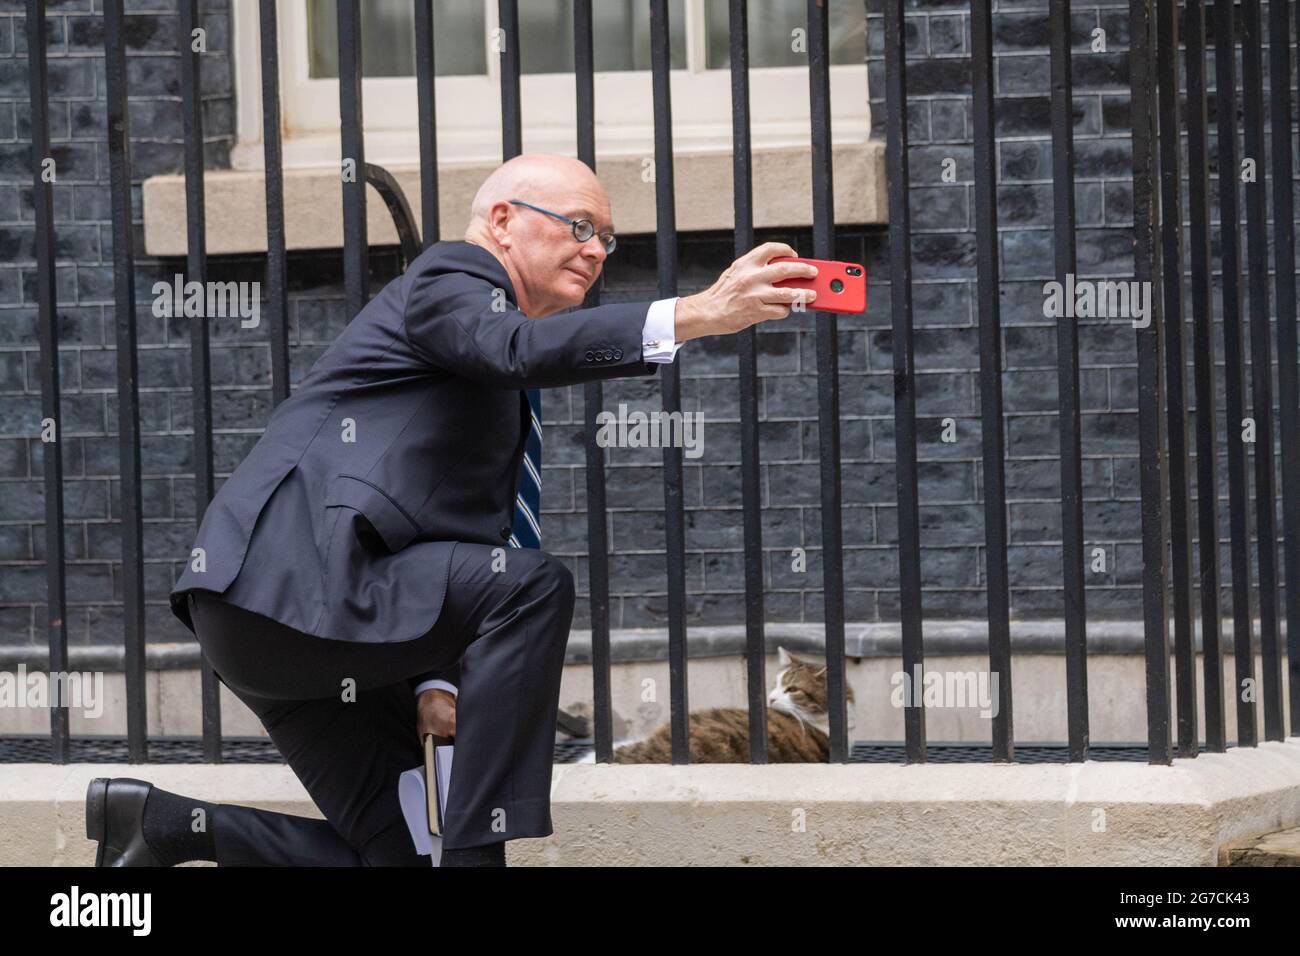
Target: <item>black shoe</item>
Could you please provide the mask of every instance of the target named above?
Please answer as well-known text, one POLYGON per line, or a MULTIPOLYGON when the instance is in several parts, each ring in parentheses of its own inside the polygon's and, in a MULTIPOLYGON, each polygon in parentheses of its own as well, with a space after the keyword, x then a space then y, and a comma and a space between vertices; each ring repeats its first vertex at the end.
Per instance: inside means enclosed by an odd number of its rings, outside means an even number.
POLYGON ((144 806, 153 785, 145 781, 132 778, 93 778, 88 787, 86 797, 86 832, 88 838, 99 842, 95 863, 95 867, 164 866, 145 840, 143 829, 144 806))
POLYGON ((484 845, 450 849, 444 847, 441 851, 439 867, 503 867, 507 866, 503 840, 484 845))

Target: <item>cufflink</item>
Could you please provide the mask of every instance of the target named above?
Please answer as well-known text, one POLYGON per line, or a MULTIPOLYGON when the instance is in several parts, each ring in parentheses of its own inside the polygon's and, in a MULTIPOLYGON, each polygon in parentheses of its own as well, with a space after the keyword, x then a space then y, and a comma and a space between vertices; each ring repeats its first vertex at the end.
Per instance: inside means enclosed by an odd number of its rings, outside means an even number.
POLYGON ((660 348, 660 340, 655 340, 653 341, 643 341, 643 347, 647 347, 656 349, 660 348))

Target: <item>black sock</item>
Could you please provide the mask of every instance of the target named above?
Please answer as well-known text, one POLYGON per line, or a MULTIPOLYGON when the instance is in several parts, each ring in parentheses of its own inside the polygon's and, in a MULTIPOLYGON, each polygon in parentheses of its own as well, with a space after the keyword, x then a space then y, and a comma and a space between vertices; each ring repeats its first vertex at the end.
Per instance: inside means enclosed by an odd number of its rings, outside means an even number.
POLYGON ((172 866, 178 863, 197 860, 216 861, 215 848, 212 832, 215 804, 179 795, 154 787, 146 799, 143 818, 143 831, 146 842, 164 865, 172 866), (195 809, 202 809, 203 816, 197 819, 194 813, 195 809))
POLYGON ((504 841, 462 848, 449 849, 444 847, 441 852, 439 867, 460 866, 506 866, 504 841))

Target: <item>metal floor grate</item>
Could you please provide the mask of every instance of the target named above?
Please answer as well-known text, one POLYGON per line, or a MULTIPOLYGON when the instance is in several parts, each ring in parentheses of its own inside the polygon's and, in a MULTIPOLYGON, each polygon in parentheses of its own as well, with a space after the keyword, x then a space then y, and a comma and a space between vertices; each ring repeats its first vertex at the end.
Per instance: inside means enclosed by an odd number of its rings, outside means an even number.
MULTIPOLYGON (((128 763, 128 748, 126 736, 74 736, 70 739, 71 763, 128 763)), ((148 764, 188 764, 205 762, 201 737, 149 737, 148 742, 148 764)), ((0 763, 51 763, 52 748, 49 736, 0 735, 0 763)), ((231 763, 285 763, 269 738, 259 737, 226 737, 223 742, 224 761, 231 763)))
MULTIPOLYGON (((123 736, 94 737, 72 737, 71 742, 72 763, 128 763, 127 739, 123 736)), ((204 763, 201 737, 150 737, 149 742, 149 763, 164 764, 204 763)), ((48 736, 24 735, 0 735, 0 763, 47 763, 51 761, 51 743, 48 736)), ((224 763, 284 763, 270 739, 262 737, 226 737, 223 743, 224 763)), ((993 758, 991 746, 987 744, 935 742, 927 746, 927 761, 931 763, 991 763, 993 758)), ((899 742, 855 741, 852 747, 849 763, 905 764, 905 747, 899 742)), ((1065 743, 1023 743, 1015 746, 1017 764, 1068 763, 1068 749, 1065 743)), ((1092 744, 1089 752, 1091 760, 1141 762, 1147 761, 1147 745, 1143 743, 1092 744)), ((556 742, 554 750, 555 763, 574 763, 589 753, 594 745, 590 738, 556 742)))
MULTIPOLYGON (((947 742, 932 742, 927 745, 927 762, 951 764, 960 763, 993 763, 993 752, 990 744, 947 742)), ((906 764, 905 744, 898 742, 854 741, 852 746, 848 763, 891 764, 906 764)), ((1015 745, 1016 764, 1068 763, 1068 745, 1064 743, 1028 743, 1015 745)), ((1096 761, 1113 761, 1146 762, 1148 746, 1144 743, 1111 743, 1090 746, 1089 759, 1096 761)), ((591 740, 573 742, 567 746, 579 748, 576 756, 561 761, 558 744, 556 762, 572 762, 590 751, 593 745, 591 740)))
MULTIPOLYGON (((939 743, 929 743, 926 749, 927 763, 993 763, 993 752, 991 744, 958 743, 939 743)), ((906 751, 903 743, 858 741, 853 744, 850 763, 905 763, 906 751)), ((1017 743, 1015 747, 1015 762, 1025 764, 1068 763, 1069 750, 1067 743, 1017 743)), ((1096 761, 1115 761, 1146 762, 1149 748, 1146 743, 1118 743, 1114 744, 1094 744, 1089 747, 1089 759, 1096 761)))

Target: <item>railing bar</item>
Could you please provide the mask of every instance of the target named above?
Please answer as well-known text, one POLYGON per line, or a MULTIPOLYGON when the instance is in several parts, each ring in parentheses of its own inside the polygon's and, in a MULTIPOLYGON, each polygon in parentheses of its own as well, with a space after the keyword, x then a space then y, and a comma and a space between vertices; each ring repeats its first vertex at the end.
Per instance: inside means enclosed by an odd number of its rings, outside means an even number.
MULTIPOLYGON (((685 609, 685 523, 684 514, 682 449, 668 444, 663 448, 668 614, 672 764, 689 763, 687 657, 685 609)), ((670 41, 667 0, 650 0, 650 32, 654 125, 654 166, 658 279, 659 295, 667 299, 677 295, 677 230, 675 217, 670 78, 670 41)), ((681 414, 681 368, 683 357, 680 353, 673 362, 665 363, 661 372, 662 410, 669 415, 681 414)))
POLYGON ((397 234, 402 271, 420 254, 419 229, 414 215, 403 191, 393 174, 383 167, 368 162, 363 165, 366 183, 377 192, 394 225, 397 234))
POLYGON ((434 24, 433 0, 414 0, 414 31, 421 190, 421 226, 422 248, 427 248, 440 239, 440 208, 436 110, 434 24))
MULTIPOLYGON (((613 754, 609 587, 608 522, 606 507, 605 450, 597 444, 598 424, 597 417, 603 408, 603 383, 598 380, 584 383, 584 434, 588 543, 588 567, 591 625, 595 755, 598 762, 612 762, 613 754)), ((594 127, 594 56, 591 0, 574 0, 574 42, 578 157, 595 171, 596 165, 594 127)), ((585 304, 588 308, 600 303, 600 282, 589 291, 585 304)))
POLYGON ((520 41, 517 0, 499 0, 498 11, 502 42, 500 61, 503 159, 508 160, 522 153, 520 73, 520 41))
POLYGON ((577 122, 576 134, 578 157, 594 171, 596 167, 596 159, 594 125, 594 61, 592 0, 574 0, 575 99, 577 122))
POLYGON ((1215 411, 1217 404, 1212 282, 1212 251, 1209 211, 1210 182, 1207 143, 1208 116, 1205 69, 1206 14, 1204 0, 1186 0, 1185 27, 1189 197, 1192 330, 1196 412, 1196 446, 1199 572, 1206 750, 1220 753, 1226 749, 1226 738, 1222 672, 1218 504, 1217 425, 1215 411))
POLYGON ((976 247, 979 323, 981 420, 985 533, 985 558, 988 605, 990 671, 998 676, 999 709, 992 719, 992 743, 995 762, 1014 761, 1007 544, 1002 383, 1002 364, 996 192, 996 155, 993 82, 992 17, 990 0, 972 0, 971 13, 976 247))
MULTIPOLYGON (((1266 740, 1284 739, 1278 611, 1276 504, 1273 417, 1272 358, 1268 272, 1268 218, 1265 164, 1264 106, 1260 0, 1242 0, 1242 44, 1245 154, 1257 165, 1255 179, 1244 184, 1246 196, 1251 358, 1252 410, 1256 430, 1253 445, 1259 582, 1260 642, 1263 672, 1262 693, 1266 740)), ((1294 282, 1294 267, 1284 269, 1294 282)), ((1290 181, 1289 165, 1282 177, 1290 181)))
POLYGON ((148 759, 145 653, 140 441, 131 183, 123 0, 108 0, 104 5, 106 108, 110 189, 117 365, 117 414, 120 469, 119 494, 122 537, 122 582, 128 761, 135 764, 148 759))
MULTIPOLYGON (((46 546, 46 629, 50 673, 68 671, 65 526, 63 484, 61 393, 59 366, 59 343, 53 202, 53 183, 45 177, 45 160, 52 159, 49 140, 48 70, 46 56, 48 37, 44 0, 28 0, 26 21, 28 45, 31 155, 36 236, 35 240, 42 404, 42 418, 55 423, 54 441, 42 441, 42 464, 45 496, 44 507, 46 546)), ((71 762, 68 700, 60 699, 57 706, 50 706, 52 763, 63 764, 71 762)))
POLYGON ((1169 764, 1171 757, 1169 698, 1169 645, 1166 547, 1168 539, 1167 482, 1164 434, 1160 421, 1165 404, 1160 270, 1158 236, 1160 218, 1156 142, 1156 48, 1150 0, 1130 0, 1130 49, 1135 279, 1151 290, 1146 326, 1137 327, 1139 465, 1141 506, 1143 613, 1145 640, 1146 688, 1149 763, 1169 764))
MULTIPOLYGON (((181 75, 187 238, 186 282, 196 281, 206 287, 207 273, 203 129, 201 107, 200 53, 192 41, 196 29, 200 27, 198 0, 183 0, 178 4, 179 44, 181 75)), ((190 321, 192 414, 195 442, 194 478, 196 514, 203 514, 212 498, 213 486, 211 382, 209 348, 209 317, 201 312, 190 321)), ((202 746, 206 761, 212 763, 222 762, 220 686, 207 658, 200 651, 201 713, 202 746)))
MULTIPOLYGON (((1086 594, 1084 574, 1084 533, 1078 324, 1072 309, 1057 319, 1057 342, 1063 581, 1069 759, 1076 762, 1088 759, 1089 731, 1086 634, 1086 594)), ((1064 285, 1077 268, 1071 56, 1071 5, 1069 0, 1051 0, 1049 31, 1051 38, 1051 113, 1053 156, 1053 222, 1056 280, 1064 285)))
MULTIPOLYGON (((1158 142, 1160 157, 1160 207, 1165 213, 1161 221, 1163 304, 1167 401, 1169 515, 1176 674, 1178 756, 1193 757, 1199 749, 1192 591, 1192 533, 1190 501, 1189 430, 1187 417, 1186 358, 1184 319, 1180 136, 1160 136, 1158 142)), ((1179 39, 1176 4, 1157 3, 1157 45, 1161 51, 1172 51, 1157 64, 1159 125, 1162 130, 1182 129, 1179 113, 1178 54, 1179 39)))
POLYGON ((1216 88, 1215 107, 1219 175, 1220 243, 1223 321, 1227 452, 1233 625, 1238 747, 1257 745, 1255 706, 1241 691, 1253 682, 1251 569, 1248 550, 1251 534, 1247 482, 1247 461, 1243 433, 1245 383, 1240 248, 1240 219, 1237 189, 1238 173, 1234 12, 1232 0, 1216 0, 1214 14, 1216 88))
MULTIPOLYGON (((848 762, 851 747, 847 737, 844 647, 845 643, 838 365, 838 323, 834 314, 815 312, 818 380, 818 436, 820 467, 820 488, 825 638, 830 749, 829 762, 848 762)), ((829 68, 829 16, 823 0, 807 0, 814 256, 825 259, 835 258, 829 68)))
MULTIPOLYGON (((886 89, 886 152, 889 205, 889 232, 896 469, 898 513, 901 648, 904 674, 915 676, 924 665, 922 596, 914 348, 908 133, 906 117, 906 63, 905 0, 886 0, 884 7, 884 46, 886 89)), ((906 757, 908 763, 923 762, 927 759, 925 712, 921 695, 910 695, 903 709, 906 757)))
POLYGON ((272 394, 273 405, 278 405, 290 395, 290 369, 288 339, 287 274, 283 188, 283 165, 280 123, 280 105, 278 61, 278 31, 275 0, 259 0, 259 13, 266 211, 267 233, 266 291, 263 297, 263 310, 269 326, 272 394))
POLYGON ((346 314, 353 317, 367 304, 369 297, 368 243, 366 213, 366 187, 364 150, 362 80, 363 72, 359 0, 337 0, 339 98, 341 117, 342 182, 344 249, 343 254, 346 314))
MULTIPOLYGON (((748 703, 749 763, 767 764, 767 694, 764 589, 764 561, 762 547, 760 452, 757 363, 757 330, 753 325, 737 334, 744 546, 747 699, 748 703)), ((748 27, 747 4, 742 0, 729 0, 729 31, 733 153, 734 254, 737 259, 754 247, 751 121, 749 84, 748 27)))
MULTIPOLYGON (((1277 337, 1278 349, 1279 425, 1282 467, 1283 548, 1286 576, 1284 584, 1291 735, 1300 734, 1300 372, 1297 355, 1296 294, 1293 267, 1295 242, 1291 131, 1291 86, 1289 1, 1275 0, 1270 5, 1270 73, 1274 183, 1275 256, 1277 279, 1277 337)), ((1296 5, 1297 32, 1300 36, 1300 5, 1296 5)))

